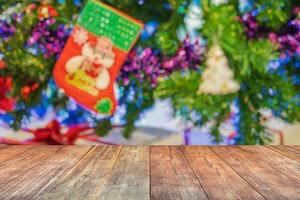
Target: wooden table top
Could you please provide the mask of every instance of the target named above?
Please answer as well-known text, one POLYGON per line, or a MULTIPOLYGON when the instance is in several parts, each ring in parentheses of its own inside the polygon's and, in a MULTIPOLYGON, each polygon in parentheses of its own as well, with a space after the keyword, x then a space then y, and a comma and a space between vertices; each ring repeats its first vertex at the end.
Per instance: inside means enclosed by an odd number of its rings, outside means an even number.
POLYGON ((68 200, 79 199, 110 199, 114 200, 123 199, 136 199, 140 200, 147 199, 185 199, 189 200, 196 199, 247 199, 251 200, 258 199, 300 199, 300 146, 176 146, 48 146, 16 146, 0 145, 0 199, 64 199, 68 200))

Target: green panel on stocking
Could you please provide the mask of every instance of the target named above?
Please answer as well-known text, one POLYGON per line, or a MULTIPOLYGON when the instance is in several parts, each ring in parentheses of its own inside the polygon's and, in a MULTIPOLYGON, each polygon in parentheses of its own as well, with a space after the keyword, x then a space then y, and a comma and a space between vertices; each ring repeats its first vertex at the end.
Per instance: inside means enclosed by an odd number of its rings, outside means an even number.
POLYGON ((97 0, 89 0, 85 6, 78 20, 78 24, 85 29, 90 32, 98 36, 105 36, 111 39, 116 47, 126 52, 128 52, 135 40, 139 35, 141 28, 142 30, 142 25, 135 22, 121 13, 118 12, 106 5, 96 1, 97 0))

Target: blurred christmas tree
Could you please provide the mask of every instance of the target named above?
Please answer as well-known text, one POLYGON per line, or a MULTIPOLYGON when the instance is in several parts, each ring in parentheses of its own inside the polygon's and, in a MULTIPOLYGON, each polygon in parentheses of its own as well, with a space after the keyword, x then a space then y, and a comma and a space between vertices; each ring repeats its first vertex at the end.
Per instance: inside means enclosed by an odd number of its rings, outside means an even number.
MULTIPOLYGON (((219 50, 214 52, 214 56, 212 50, 207 56, 208 64, 202 64, 198 72, 192 71, 185 74, 175 72, 168 78, 163 80, 159 85, 157 92, 157 97, 167 98, 171 97, 174 108, 180 112, 185 114, 186 119, 193 121, 195 125, 200 126, 204 125, 208 122, 213 122, 212 132, 217 142, 221 141, 219 129, 221 123, 229 116, 232 104, 239 108, 239 116, 237 124, 237 134, 236 143, 249 144, 265 143, 269 139, 265 133, 265 128, 262 113, 263 109, 269 109, 273 111, 275 115, 285 120, 292 121, 299 119, 300 115, 299 104, 299 97, 296 85, 292 82, 289 74, 282 74, 274 73, 270 67, 270 62, 277 62, 278 52, 278 45, 273 45, 268 38, 269 33, 276 34, 286 24, 288 19, 294 17, 291 10, 296 8, 295 2, 291 1, 254 1, 250 6, 250 11, 243 13, 234 1, 211 1, 203 0, 202 3, 204 23, 201 32, 206 40, 208 48, 218 45, 219 50), (224 72, 210 72, 215 76, 209 75, 205 71, 207 66, 217 66, 223 59, 223 65, 227 65, 227 60, 218 55, 223 50, 229 62, 230 67, 234 72, 234 78, 240 83, 240 88, 238 92, 232 93, 228 85, 221 90, 219 86, 218 82, 222 82, 226 78, 224 72), (202 70, 205 77, 205 82, 201 82, 202 70), (207 79, 211 79, 212 84, 207 84, 207 79), (200 93, 196 93, 200 84, 200 93), (219 77, 215 77, 218 73, 219 77)), ((299 17, 294 20, 298 23, 297 34, 288 36, 287 42, 296 41, 295 44, 299 49, 299 39, 297 40, 299 33, 299 17)), ((285 51, 292 50, 288 46, 285 51)), ((298 52, 293 55, 299 57, 298 52)))
MULTIPOLYGON (((270 109, 277 117, 291 122, 300 119, 299 95, 300 15, 298 0, 261 1, 233 0, 204 0, 200 1, 180 0, 138 0, 126 1, 106 0, 102 1, 145 22, 145 27, 140 39, 123 66, 118 80, 119 92, 119 108, 125 137, 129 137, 134 129, 134 125, 141 113, 152 107, 157 98, 170 98, 174 109, 186 120, 197 126, 202 126, 209 122, 213 122, 211 132, 216 142, 222 141, 218 126, 228 117, 233 105, 239 108, 236 143, 249 144, 264 143, 268 140, 263 123, 262 109, 270 109), (203 21, 197 31, 202 38, 190 38, 186 20, 189 16, 198 22, 203 21), (190 3, 203 12, 191 13, 190 3), (185 38, 179 37, 179 32, 184 32, 185 38)), ((96 128, 98 135, 105 135, 112 127, 114 116, 105 117, 81 108, 56 87, 52 79, 52 71, 79 14, 86 1, 80 0, 36 0, 8 1, 0 0, 0 118, 15 129, 20 129, 31 115, 43 116, 49 108, 53 109, 60 122, 67 125, 82 123, 88 123, 96 128)))

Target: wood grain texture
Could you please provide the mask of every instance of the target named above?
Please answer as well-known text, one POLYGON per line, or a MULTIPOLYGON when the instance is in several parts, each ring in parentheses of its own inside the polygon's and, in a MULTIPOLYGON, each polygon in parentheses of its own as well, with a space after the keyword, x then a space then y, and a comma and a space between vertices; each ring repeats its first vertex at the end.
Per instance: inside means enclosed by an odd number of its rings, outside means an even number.
POLYGON ((41 165, 44 161, 44 159, 47 159, 53 155, 53 154, 64 146, 33 146, 33 148, 29 148, 21 146, 17 146, 12 149, 8 148, 6 153, 4 153, 4 150, 0 151, 0 160, 2 160, 0 167, 0 196, 3 191, 3 187, 16 178, 20 175, 28 171, 33 173, 32 168, 41 165))
POLYGON ((300 199, 300 186, 288 177, 280 172, 276 170, 268 163, 263 159, 261 155, 244 150, 237 146, 228 148, 224 147, 211 147, 217 154, 254 188, 267 199, 300 199))
POLYGON ((181 147, 188 160, 191 166, 195 172, 199 180, 207 194, 210 199, 221 199, 225 200, 236 199, 247 199, 251 200, 258 199, 265 199, 256 191, 241 177, 229 166, 214 152, 208 147, 200 147, 194 146, 192 147, 181 147))
POLYGON ((150 199, 150 185, 149 162, 149 147, 143 146, 124 146, 121 151, 113 167, 111 172, 108 176, 106 183, 103 189, 100 194, 100 199, 111 200, 131 199, 146 200, 150 199))
POLYGON ((266 147, 262 146, 240 146, 241 149, 248 152, 251 156, 252 157, 259 157, 257 158, 266 165, 275 170, 279 173, 283 174, 299 184, 300 184, 300 166, 299 162, 298 162, 293 159, 286 156, 283 156, 278 152, 266 147))
POLYGON ((42 194, 37 197, 37 199, 56 199, 58 200, 63 199, 67 200, 72 199, 99 199, 102 190, 106 182, 108 176, 109 176, 121 149, 121 146, 99 146, 95 147, 83 157, 79 163, 75 166, 59 180, 54 184, 48 187, 42 194))
POLYGON ((191 200, 195 199, 208 199, 206 194, 189 165, 179 147, 171 146, 157 146, 155 147, 151 147, 150 165, 151 171, 151 199, 155 200, 166 199, 187 199, 191 200))
POLYGON ((286 147, 290 147, 294 149, 300 153, 300 146, 298 145, 290 145, 286 147))
POLYGON ((12 199, 23 200, 40 199, 44 200, 103 199, 117 200, 122 199, 138 200, 159 199, 189 199, 218 199, 222 200, 241 199, 296 199, 300 199, 300 146, 216 146, 212 147, 202 146, 157 146, 153 147, 139 146, 112 146, 108 145, 98 146, 16 146, 0 145, 0 200, 12 199))
POLYGON ((25 152, 27 152, 26 151, 35 147, 34 145, 25 145, 19 146, 5 145, 1 145, 0 154, 0 164, 4 162, 5 160, 9 160, 10 159, 19 156, 17 155, 25 152))
POLYGON ((300 160, 300 152, 299 147, 300 149, 299 145, 298 147, 292 146, 286 146, 280 145, 276 146, 272 145, 273 146, 267 146, 267 147, 279 152, 293 159, 300 160))
POLYGON ((10 147, 10 145, 0 144, 0 150, 5 149, 9 147, 10 147))
MULTIPOLYGON (((1 199, 26 199, 30 200, 40 193, 46 188, 54 182, 55 182, 65 173, 69 170, 88 152, 91 147, 83 146, 66 146, 61 148, 54 152, 51 156, 47 156, 43 158, 39 157, 34 157, 30 159, 25 159, 17 163, 14 167, 20 171, 14 174, 17 176, 4 185, 0 189, 0 193, 1 199), (25 171, 23 168, 23 163, 30 163, 31 160, 32 162, 30 169, 25 171), (11 188, 15 188, 12 193, 11 188), (37 164, 34 164, 35 160, 37 161, 37 164)), ((33 149, 37 150, 36 148, 33 149)))

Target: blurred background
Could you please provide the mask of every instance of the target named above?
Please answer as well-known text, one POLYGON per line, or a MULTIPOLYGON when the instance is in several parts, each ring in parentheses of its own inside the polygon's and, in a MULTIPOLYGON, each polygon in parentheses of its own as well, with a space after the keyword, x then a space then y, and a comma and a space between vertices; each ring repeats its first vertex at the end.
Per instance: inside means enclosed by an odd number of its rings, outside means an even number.
POLYGON ((88 109, 66 94, 64 90, 56 85, 52 72, 82 10, 88 1, 80 0, 39 0, 8 1, 0 0, 0 143, 13 144, 130 144, 134 145, 151 144, 176 144, 197 145, 218 144, 222 145, 251 144, 300 144, 300 2, 296 0, 138 0, 125 1, 107 0, 102 1, 143 22, 144 28, 138 41, 129 54, 114 84, 114 94, 118 105, 116 111, 110 115, 100 114, 88 109))

